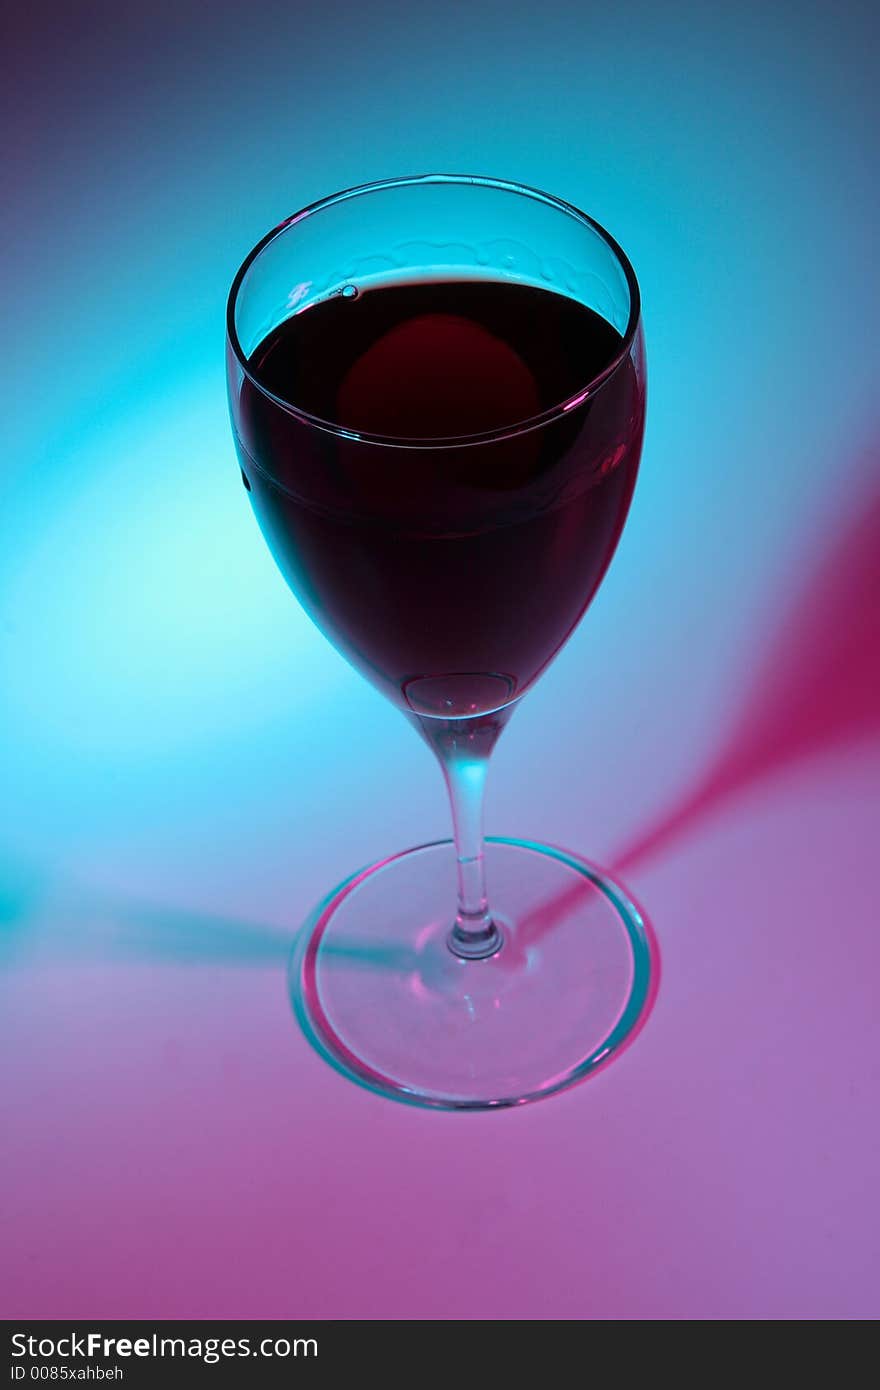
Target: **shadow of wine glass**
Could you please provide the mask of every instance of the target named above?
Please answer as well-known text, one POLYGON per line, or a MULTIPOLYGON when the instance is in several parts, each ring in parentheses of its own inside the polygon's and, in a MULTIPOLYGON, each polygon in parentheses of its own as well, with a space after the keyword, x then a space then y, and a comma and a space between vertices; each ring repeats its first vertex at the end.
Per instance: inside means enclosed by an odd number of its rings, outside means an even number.
POLYGON ((733 724, 719 751, 689 788, 612 857, 613 872, 626 874, 697 827, 703 819, 739 793, 813 754, 880 732, 880 492, 876 453, 868 458, 872 476, 852 508, 850 516, 787 611, 776 621, 733 724))
MULTIPOLYGON (((64 878, 34 864, 13 863, 4 856, 0 858, 0 964, 9 965, 35 948, 41 957, 80 963, 138 963, 204 966, 226 964, 252 968, 283 966, 300 931, 262 922, 168 906, 145 900, 134 900, 64 878)), ((335 942, 333 952, 354 969, 386 969, 407 973, 413 969, 416 954, 378 937, 371 944, 335 942)))
POLYGON ((76 963, 138 963, 189 965, 233 964, 252 968, 282 965, 290 948, 291 932, 273 925, 131 899, 67 880, 35 865, 0 863, 0 961, 10 965, 34 948, 44 957, 76 963))

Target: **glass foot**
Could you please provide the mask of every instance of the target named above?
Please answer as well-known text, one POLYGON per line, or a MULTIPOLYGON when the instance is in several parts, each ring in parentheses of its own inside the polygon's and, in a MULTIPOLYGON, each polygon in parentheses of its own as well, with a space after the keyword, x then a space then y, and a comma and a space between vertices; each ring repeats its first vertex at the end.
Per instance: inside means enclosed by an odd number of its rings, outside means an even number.
POLYGON ((553 847, 511 839, 488 838, 485 845, 489 898, 503 938, 499 951, 487 959, 463 960, 449 949, 448 939, 456 892, 455 854, 451 840, 422 845, 381 861, 347 879, 322 902, 302 930, 291 963, 291 994, 300 1022, 313 1045, 342 1072, 375 1091, 413 1104, 452 1109, 494 1108, 524 1103, 562 1090, 605 1064, 637 1031, 653 998, 658 974, 656 947, 640 912, 616 883, 584 860, 553 847))

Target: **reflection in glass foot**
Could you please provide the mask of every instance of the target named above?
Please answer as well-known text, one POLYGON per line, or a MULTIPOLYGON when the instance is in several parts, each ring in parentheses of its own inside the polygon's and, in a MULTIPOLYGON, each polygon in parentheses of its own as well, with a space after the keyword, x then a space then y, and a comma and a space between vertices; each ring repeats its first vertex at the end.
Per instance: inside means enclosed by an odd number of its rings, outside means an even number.
POLYGON ((550 846, 490 837, 485 846, 488 886, 494 919, 504 934, 501 949, 488 959, 464 961, 449 950, 449 904, 455 902, 456 868, 452 841, 424 845, 379 862, 346 880, 325 899, 302 929, 291 961, 290 988, 297 1014, 308 1037, 329 1062, 373 1090, 414 1104, 455 1109, 492 1108, 524 1103, 563 1089, 605 1064, 637 1032, 653 1001, 659 972, 655 942, 641 914, 619 885, 582 859, 550 846))

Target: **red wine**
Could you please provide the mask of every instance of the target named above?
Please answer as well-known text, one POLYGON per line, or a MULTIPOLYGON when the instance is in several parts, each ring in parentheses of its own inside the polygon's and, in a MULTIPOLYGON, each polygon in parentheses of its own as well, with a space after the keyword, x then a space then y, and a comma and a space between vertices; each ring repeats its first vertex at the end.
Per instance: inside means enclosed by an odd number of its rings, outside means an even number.
POLYGON ((256 515, 277 563, 303 605, 332 643, 398 704, 424 714, 460 716, 498 708, 521 694, 554 656, 584 612, 615 550, 628 509, 638 464, 644 417, 644 379, 639 353, 626 357, 588 399, 547 422, 522 431, 514 428, 576 395, 613 363, 623 344, 619 333, 598 314, 559 293, 518 283, 462 279, 392 283, 332 297, 294 314, 262 340, 249 357, 249 371, 262 390, 239 371, 240 395, 231 402, 243 475, 256 515), (467 437, 488 432, 490 439, 473 443, 467 437), (303 417, 331 423, 335 432, 303 417))

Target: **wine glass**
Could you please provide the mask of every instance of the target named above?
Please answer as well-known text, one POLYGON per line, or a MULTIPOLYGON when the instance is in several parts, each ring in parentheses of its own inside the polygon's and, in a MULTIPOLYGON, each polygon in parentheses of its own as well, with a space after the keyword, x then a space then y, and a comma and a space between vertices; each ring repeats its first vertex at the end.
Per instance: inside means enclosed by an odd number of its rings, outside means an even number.
POLYGON ((450 796, 455 839, 409 848, 348 877, 321 903, 301 932, 290 970, 297 1014, 313 1044, 344 1073, 387 1095, 436 1107, 479 1108, 517 1104, 560 1090, 608 1061, 644 1018, 654 976, 653 942, 640 913, 619 884, 578 855, 524 840, 482 837, 482 802, 490 753, 518 703, 571 634, 602 580, 626 519, 640 457, 645 411, 645 365, 638 283, 623 250, 595 221, 555 196, 485 176, 428 175, 373 182, 323 199, 295 214, 258 242, 235 275, 227 308, 227 368, 230 411, 243 482, 272 555, 301 604, 334 646, 405 714, 439 760, 450 796))

